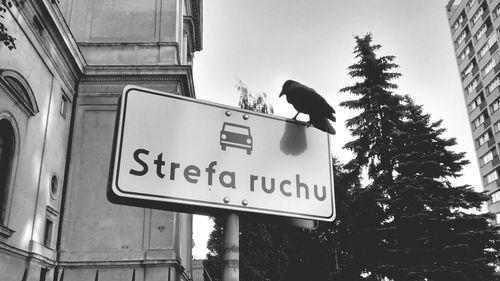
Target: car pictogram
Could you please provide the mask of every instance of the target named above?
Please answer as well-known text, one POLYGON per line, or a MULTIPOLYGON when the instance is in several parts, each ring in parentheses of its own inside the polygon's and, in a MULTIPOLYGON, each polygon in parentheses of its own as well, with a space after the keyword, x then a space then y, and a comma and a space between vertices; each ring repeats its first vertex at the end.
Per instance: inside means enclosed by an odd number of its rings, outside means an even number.
POLYGON ((253 139, 251 135, 250 128, 247 126, 231 123, 224 122, 220 134, 220 141, 221 149, 225 151, 228 146, 245 150, 248 155, 250 155, 253 149, 253 139))

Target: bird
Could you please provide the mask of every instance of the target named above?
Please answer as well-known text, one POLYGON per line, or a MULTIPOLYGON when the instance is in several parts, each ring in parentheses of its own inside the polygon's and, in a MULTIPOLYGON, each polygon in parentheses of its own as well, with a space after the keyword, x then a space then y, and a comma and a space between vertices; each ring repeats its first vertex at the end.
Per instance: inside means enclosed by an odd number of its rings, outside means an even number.
POLYGON ((313 125, 316 128, 332 135, 336 133, 335 130, 328 120, 335 122, 336 120, 334 115, 335 111, 327 102, 324 98, 313 89, 294 80, 287 80, 283 85, 279 97, 285 95, 288 103, 289 103, 297 110, 297 114, 292 119, 296 120, 299 113, 308 114, 310 119, 307 126, 313 125))

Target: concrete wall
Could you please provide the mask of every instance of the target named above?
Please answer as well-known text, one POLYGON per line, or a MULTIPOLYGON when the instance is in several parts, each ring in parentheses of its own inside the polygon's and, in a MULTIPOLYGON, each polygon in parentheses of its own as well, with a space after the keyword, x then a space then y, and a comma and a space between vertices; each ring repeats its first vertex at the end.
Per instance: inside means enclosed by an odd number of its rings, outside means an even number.
POLYGON ((179 68, 171 69, 143 67, 111 66, 102 66, 89 69, 82 79, 78 90, 79 96, 76 107, 68 186, 62 231, 61 256, 61 265, 64 269, 65 276, 72 275, 71 280, 87 280, 88 276, 99 273, 99 279, 103 273, 108 275, 105 280, 125 280, 121 274, 131 276, 135 268, 135 280, 180 280, 190 275, 192 238, 192 215, 111 204, 106 197, 106 191, 111 160, 113 136, 118 98, 126 84, 131 84, 184 95, 190 95, 182 89, 189 89, 182 77, 187 77, 191 68, 184 68, 184 76, 179 72, 179 68))
POLYGON ((184 0, 145 0, 141 1, 129 0, 109 0, 103 1, 81 0, 68 0, 63 2, 61 9, 64 13, 68 23, 81 49, 90 65, 125 65, 129 64, 150 65, 154 64, 173 65, 183 64, 181 60, 183 47, 183 18, 184 0))

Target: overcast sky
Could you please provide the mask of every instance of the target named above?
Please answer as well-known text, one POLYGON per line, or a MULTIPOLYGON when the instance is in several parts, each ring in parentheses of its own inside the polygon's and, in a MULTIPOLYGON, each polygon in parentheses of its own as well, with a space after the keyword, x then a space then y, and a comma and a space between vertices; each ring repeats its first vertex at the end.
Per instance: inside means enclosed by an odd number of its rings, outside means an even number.
MULTIPOLYGON (((353 51, 355 44, 354 35, 362 36, 369 32, 373 35, 374 42, 383 46, 377 55, 394 55, 402 77, 394 81, 399 87, 396 93, 410 95, 416 103, 424 106, 424 112, 430 113, 434 122, 443 118, 443 127, 448 128, 444 136, 457 138, 458 145, 454 147, 455 151, 466 152, 471 164, 467 166, 458 182, 482 188, 467 115, 446 14, 447 0, 228 0, 205 0, 203 4, 203 50, 194 55, 194 79, 197 98, 223 104, 237 106, 239 94, 234 86, 240 78, 253 93, 266 92, 275 110, 275 114, 290 118, 297 112, 283 99, 277 99, 283 82, 288 79, 296 80, 318 90, 337 111, 336 135, 331 138, 333 154, 344 162, 350 159, 350 153, 341 148, 351 138, 344 126, 345 120, 355 114, 338 106, 340 102, 352 98, 349 94, 339 94, 340 89, 352 84, 347 74, 347 67, 355 62, 353 51)), ((194 229, 195 248, 193 253, 196 258, 204 258, 206 238, 211 229, 207 226, 205 218, 196 217, 194 229)))

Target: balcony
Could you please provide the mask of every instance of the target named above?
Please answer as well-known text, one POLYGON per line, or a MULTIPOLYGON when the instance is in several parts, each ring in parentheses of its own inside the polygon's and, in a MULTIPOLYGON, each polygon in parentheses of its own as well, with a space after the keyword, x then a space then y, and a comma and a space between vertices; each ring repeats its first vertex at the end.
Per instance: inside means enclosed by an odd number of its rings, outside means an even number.
POLYGON ((491 46, 489 51, 490 55, 493 55, 498 48, 498 43, 496 42, 491 46))
POLYGON ((451 24, 455 23, 458 18, 459 18, 460 14, 464 14, 464 16, 467 22, 468 20, 465 15, 465 1, 454 0, 450 0, 446 6, 447 10, 448 19, 451 24))
POLYGON ((483 100, 479 106, 479 109, 482 110, 486 107, 486 102, 483 100))
POLYGON ((496 142, 494 137, 492 137, 487 141, 487 145, 489 149, 490 148, 494 145, 495 145, 496 142))
POLYGON ((463 41, 459 44, 455 44, 456 48, 456 53, 459 54, 464 50, 469 41, 470 41, 471 37, 470 33, 468 33, 463 41))
POLYGON ((485 184, 484 189, 486 191, 491 191, 497 189, 500 185, 500 180, 496 180, 488 184, 485 184))
POLYGON ((480 81, 476 87, 475 90, 476 93, 482 92, 481 91, 483 87, 482 81, 480 81))
POLYGON ((495 74, 497 74, 500 70, 500 63, 497 63, 493 69, 495 74))
POLYGON ((492 162, 492 166, 494 167, 496 166, 500 163, 500 159, 498 155, 495 155, 493 158, 492 162))
POLYGON ((493 8, 497 8, 496 7, 500 2, 500 0, 489 0, 489 5, 492 9, 493 10, 495 9, 493 8))
POLYGON ((482 125, 483 125, 484 130, 485 129, 488 128, 491 124, 491 120, 490 118, 486 118, 482 125))
POLYGON ((492 32, 493 32, 493 27, 492 29, 491 24, 487 29, 485 33, 480 37, 474 39, 478 41, 476 41, 476 45, 481 46, 482 46, 486 43, 487 39, 492 32))
MULTIPOLYGON (((477 10, 480 4, 479 2, 483 2, 478 0, 470 7, 469 8, 467 12, 467 15, 469 18, 472 17, 477 10)), ((467 11, 467 8, 466 9, 467 11)))
POLYGON ((470 24, 469 26, 471 27, 470 32, 471 30, 471 34, 476 34, 484 23, 485 22, 481 19, 478 20, 478 21, 474 23, 471 21, 470 20, 470 24))
POLYGON ((487 89, 486 94, 487 97, 494 94, 498 94, 499 90, 499 87, 497 87, 491 92, 490 93, 487 89))

